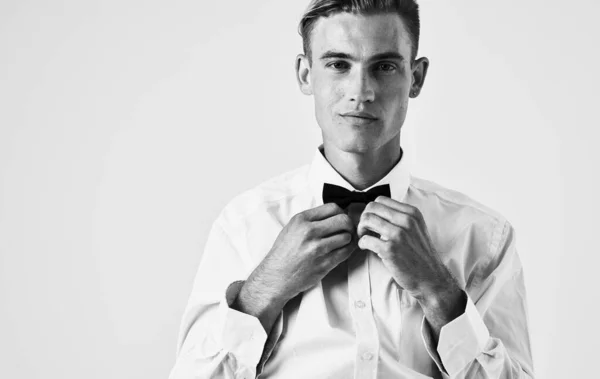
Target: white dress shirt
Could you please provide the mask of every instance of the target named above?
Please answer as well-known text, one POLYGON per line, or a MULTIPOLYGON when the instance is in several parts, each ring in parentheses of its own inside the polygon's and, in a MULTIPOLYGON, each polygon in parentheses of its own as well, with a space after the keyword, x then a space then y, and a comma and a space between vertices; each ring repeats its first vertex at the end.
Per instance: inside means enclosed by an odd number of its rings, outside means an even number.
POLYGON ((176 361, 169 379, 218 378, 349 379, 396 378, 533 378, 533 370, 527 320, 526 297, 522 266, 515 247, 515 234, 511 225, 498 213, 460 193, 411 175, 405 159, 401 159, 387 175, 365 191, 375 186, 390 184, 391 198, 417 207, 424 217, 434 246, 468 297, 465 312, 442 328, 437 347, 433 344, 420 304, 398 286, 377 255, 369 251, 357 249, 348 260, 334 269, 317 285, 287 303, 268 336, 257 318, 230 308, 244 281, 269 251, 279 233, 295 214, 323 204, 322 193, 324 182, 355 190, 325 159, 320 144, 311 163, 264 182, 232 199, 213 222, 180 329, 176 361))

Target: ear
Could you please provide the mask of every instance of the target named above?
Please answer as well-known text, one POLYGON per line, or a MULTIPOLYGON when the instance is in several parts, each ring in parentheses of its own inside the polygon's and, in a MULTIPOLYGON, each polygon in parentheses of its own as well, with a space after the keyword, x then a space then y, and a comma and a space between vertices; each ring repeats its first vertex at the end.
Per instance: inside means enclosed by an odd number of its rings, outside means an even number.
POLYGON ((303 54, 298 54, 295 62, 296 76, 298 83, 300 89, 303 94, 308 95, 313 95, 310 74, 311 66, 308 57, 303 54))
POLYGON ((411 98, 415 98, 419 95, 422 88, 424 84, 425 79, 428 69, 429 65, 429 61, 427 57, 423 57, 416 60, 415 61, 412 66, 412 83, 409 95, 411 98))

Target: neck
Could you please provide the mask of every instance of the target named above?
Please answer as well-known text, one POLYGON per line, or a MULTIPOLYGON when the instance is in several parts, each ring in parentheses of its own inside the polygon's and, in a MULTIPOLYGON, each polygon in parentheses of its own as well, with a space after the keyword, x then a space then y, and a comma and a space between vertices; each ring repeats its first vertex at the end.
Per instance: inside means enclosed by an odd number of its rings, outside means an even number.
POLYGON ((377 149, 357 152, 355 151, 344 151, 337 148, 324 140, 324 154, 326 159, 341 176, 357 190, 363 190, 371 186, 387 175, 398 162, 401 158, 401 151, 399 138, 393 138, 391 141, 377 149))

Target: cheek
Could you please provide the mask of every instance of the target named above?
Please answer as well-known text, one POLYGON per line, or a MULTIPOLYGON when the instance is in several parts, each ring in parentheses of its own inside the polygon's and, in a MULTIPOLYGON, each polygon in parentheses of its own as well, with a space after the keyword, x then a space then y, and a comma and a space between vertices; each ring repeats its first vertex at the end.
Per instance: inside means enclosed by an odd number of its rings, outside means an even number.
POLYGON ((395 120, 395 122, 403 121, 406 116, 407 112, 408 104, 408 97, 403 97, 405 98, 398 98, 393 104, 389 104, 390 109, 389 107, 388 109, 393 113, 393 116, 395 120))
POLYGON ((322 85, 314 89, 313 93, 315 97, 317 108, 323 112, 327 111, 327 112, 331 113, 336 111, 336 106, 340 101, 343 97, 343 92, 342 87, 334 83, 330 82, 326 85, 322 85))
POLYGON ((408 97, 410 88, 410 80, 402 76, 398 76, 385 80, 381 80, 379 83, 379 92, 387 98, 395 97, 397 99, 403 99, 408 97))
POLYGON ((318 98, 320 104, 330 104, 334 103, 343 96, 343 87, 339 81, 324 73, 318 71, 313 78, 313 93, 316 98, 318 98))
POLYGON ((406 110, 408 102, 409 96, 409 87, 405 86, 398 86, 396 85, 382 88, 379 95, 384 107, 390 111, 394 112, 402 110, 406 110))

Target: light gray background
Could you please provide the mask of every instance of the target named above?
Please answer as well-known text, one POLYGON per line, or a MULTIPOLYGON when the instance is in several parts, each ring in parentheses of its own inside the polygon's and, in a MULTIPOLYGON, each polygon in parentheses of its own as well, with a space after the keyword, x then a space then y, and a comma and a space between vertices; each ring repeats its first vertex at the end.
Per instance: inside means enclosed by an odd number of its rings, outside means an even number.
MULTIPOLYGON (((312 110, 312 98, 301 95, 294 79, 293 62, 302 45, 295 28, 307 1, 84 1, 0 0, 0 378, 128 378, 166 378, 174 360, 177 330, 210 225, 220 210, 234 195, 282 172, 308 163, 321 139, 312 110)), ((420 98, 412 101, 402 136, 415 174, 463 192, 503 213, 514 224, 526 273, 535 363, 538 378, 582 378, 597 375, 598 298, 593 288, 598 288, 598 166, 597 137, 599 100, 598 7, 594 1, 429 1, 421 1, 423 30, 420 54, 431 58, 430 71, 420 98)))

